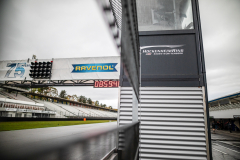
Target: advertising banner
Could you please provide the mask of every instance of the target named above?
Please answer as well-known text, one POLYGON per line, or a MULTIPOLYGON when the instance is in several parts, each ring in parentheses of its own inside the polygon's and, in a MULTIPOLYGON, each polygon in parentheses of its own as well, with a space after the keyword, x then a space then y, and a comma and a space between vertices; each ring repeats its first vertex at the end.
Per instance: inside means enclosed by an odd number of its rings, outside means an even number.
POLYGON ((49 114, 56 114, 56 112, 52 111, 42 111, 42 113, 49 114))
POLYGON ((140 37, 140 41, 141 47, 140 46, 141 54, 141 68, 142 76, 156 75, 161 76, 172 75, 170 76, 177 75, 198 75, 198 68, 197 55, 195 43, 195 36, 193 35, 182 36, 182 35, 167 36, 146 36, 140 37))
MULTIPOLYGON (((33 79, 29 76, 30 70, 31 62, 35 62, 35 60, 31 60, 33 59, 29 60, 18 60, 4 61, 0 61, 0 81, 20 81, 27 80, 31 80, 33 79)), ((36 60, 39 61, 52 61, 49 59, 42 59, 40 60, 36 60)))
POLYGON ((4 61, 0 61, 0 81, 13 81, 34 80, 29 76, 30 70, 31 62, 42 62, 53 61, 52 70, 51 80, 94 80, 115 79, 113 80, 119 79, 120 71, 120 59, 119 55, 114 57, 96 57, 80 58, 58 59, 48 59, 26 60, 22 60, 4 61))
POLYGON ((0 64, 0 81, 4 81, 19 80, 24 80, 29 74, 30 67, 30 63, 27 62, 27 60, 18 60, 14 61, 1 61, 0 64))
POLYGON ((27 112, 27 110, 25 109, 17 109, 18 112, 27 112))
POLYGON ((17 109, 11 108, 6 108, 6 111, 17 111, 17 109))
POLYGON ((54 59, 53 61, 52 76, 51 80, 93 80, 114 79, 119 79, 120 71, 120 58, 119 56, 116 56, 112 57, 95 57, 79 58, 59 59, 54 59))

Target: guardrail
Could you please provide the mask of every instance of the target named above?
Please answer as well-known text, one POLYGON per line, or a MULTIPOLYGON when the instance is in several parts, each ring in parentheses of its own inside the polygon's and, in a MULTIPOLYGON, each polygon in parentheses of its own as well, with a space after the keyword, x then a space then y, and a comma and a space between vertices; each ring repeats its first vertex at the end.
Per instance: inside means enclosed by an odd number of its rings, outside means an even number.
POLYGON ((34 146, 27 150, 23 152, 14 151, 14 155, 12 151, 5 151, 4 148, 0 147, 0 151, 1 159, 8 160, 16 160, 14 159, 23 160, 32 160, 30 159, 39 160, 47 159, 56 160, 61 160, 65 159, 70 160, 74 159, 89 160, 98 160, 102 159, 107 160, 110 155, 108 153, 115 153, 115 155, 118 155, 118 160, 135 160, 139 159, 139 121, 131 124, 116 128, 107 129, 103 130, 96 130, 90 133, 84 134, 86 135, 81 134, 77 139, 76 136, 72 137, 67 137, 63 138, 63 140, 56 143, 54 139, 50 139, 48 145, 38 145, 34 146), (118 138, 123 142, 121 146, 121 151, 117 149, 117 144, 118 138), (119 133, 121 134, 120 139, 119 137, 119 133))
POLYGON ((124 130, 119 129, 121 131, 119 135, 119 143, 118 147, 122 146, 121 147, 121 152, 119 147, 118 154, 119 152, 118 160, 138 160, 139 158, 139 122, 135 122, 125 127, 125 128, 123 127, 124 130))
POLYGON ((240 108, 240 103, 237 103, 233 104, 229 104, 217 106, 209 107, 209 111, 213 111, 224 110, 233 109, 240 108))

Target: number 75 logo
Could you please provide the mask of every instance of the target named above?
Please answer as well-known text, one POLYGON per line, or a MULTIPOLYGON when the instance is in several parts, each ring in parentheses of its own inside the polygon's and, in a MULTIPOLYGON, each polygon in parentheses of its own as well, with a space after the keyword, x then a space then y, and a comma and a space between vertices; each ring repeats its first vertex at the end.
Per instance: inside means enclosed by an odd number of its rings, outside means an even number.
POLYGON ((27 66, 26 63, 8 63, 6 67, 10 67, 10 68, 7 72, 5 76, 5 77, 10 78, 23 77, 24 73, 25 73, 25 69, 22 67, 26 67, 27 66))

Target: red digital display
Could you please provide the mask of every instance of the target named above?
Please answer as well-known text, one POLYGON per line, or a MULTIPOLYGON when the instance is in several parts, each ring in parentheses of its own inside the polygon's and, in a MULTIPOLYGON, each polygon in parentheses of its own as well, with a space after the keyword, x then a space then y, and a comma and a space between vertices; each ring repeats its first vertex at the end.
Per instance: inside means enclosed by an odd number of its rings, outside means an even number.
POLYGON ((94 84, 94 88, 118 88, 119 86, 119 81, 95 81, 94 84))

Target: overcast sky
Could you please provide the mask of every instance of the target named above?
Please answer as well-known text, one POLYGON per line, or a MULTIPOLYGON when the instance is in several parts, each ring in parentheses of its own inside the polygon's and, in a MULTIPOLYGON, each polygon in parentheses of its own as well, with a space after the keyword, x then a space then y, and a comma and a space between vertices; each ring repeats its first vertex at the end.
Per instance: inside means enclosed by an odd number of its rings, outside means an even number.
POLYGON ((206 67, 209 100, 240 91, 240 0, 199 0, 200 6, 200 12, 202 28, 206 67))
MULTIPOLYGON (((104 23, 101 15, 94 0, 5 0, 5 4, 3 0, 0 3, 0 60, 17 60, 31 58, 34 53, 38 59, 85 57, 114 56, 118 56, 115 46, 104 23)), ((207 73, 208 88, 209 100, 229 94, 240 91, 240 0, 200 0, 200 8, 204 45, 205 57, 207 73)), ((57 87, 59 91, 64 88, 70 95, 74 94, 86 96, 99 101, 115 108, 118 106, 118 89, 94 89, 91 87, 57 87)))

